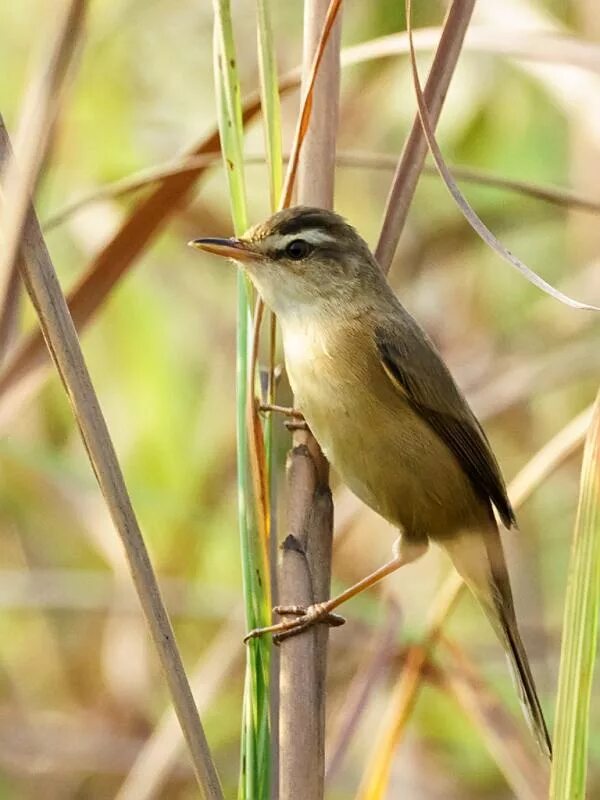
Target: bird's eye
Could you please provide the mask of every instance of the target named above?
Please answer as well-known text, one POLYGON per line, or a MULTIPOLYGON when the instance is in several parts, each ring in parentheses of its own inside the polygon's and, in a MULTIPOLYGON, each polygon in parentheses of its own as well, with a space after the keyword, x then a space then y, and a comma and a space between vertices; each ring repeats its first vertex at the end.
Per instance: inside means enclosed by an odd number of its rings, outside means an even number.
POLYGON ((311 247, 305 240, 297 239, 290 242, 285 249, 286 256, 297 261, 303 259, 310 253, 311 247))

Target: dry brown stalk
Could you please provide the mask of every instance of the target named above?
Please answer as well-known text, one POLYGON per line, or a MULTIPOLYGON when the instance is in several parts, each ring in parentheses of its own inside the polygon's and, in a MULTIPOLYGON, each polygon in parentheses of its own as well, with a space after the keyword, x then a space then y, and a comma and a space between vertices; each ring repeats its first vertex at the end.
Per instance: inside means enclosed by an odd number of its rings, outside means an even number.
MULTIPOLYGON (((428 145, 423 132, 419 115, 417 114, 402 152, 389 194, 383 224, 375 253, 376 258, 384 271, 389 271, 427 153, 428 145)), ((432 127, 436 127, 471 17, 476 0, 453 0, 446 17, 438 46, 436 50, 424 91, 424 95, 432 127)))
MULTIPOLYGON (((0 273, 0 365, 2 364, 16 334, 18 315, 18 308, 22 287, 19 271, 19 266, 16 260, 4 273, 0 273)), ((4 183, 5 170, 12 161, 12 152, 8 149, 0 155, 0 184, 4 183)), ((0 125, 5 126, 3 121, 0 117, 0 125)), ((0 202, 3 197, 0 193, 0 202)))
MULTIPOLYGON (((175 640, 173 630, 161 597, 157 582, 104 418, 83 357, 77 334, 35 214, 29 206, 22 234, 20 268, 23 281, 36 311, 43 335, 67 394, 95 475, 125 550, 139 600, 156 647, 178 717, 186 738, 202 796, 208 800, 219 800, 223 797, 216 772, 175 640)), ((10 145, 4 126, 0 124, 0 152, 6 152, 10 145)))
MULTIPOLYGON (((341 8, 342 0, 330 0, 319 26, 313 24, 314 17, 309 4, 305 16, 303 64, 301 74, 301 87, 303 102, 298 119, 289 162, 281 197, 281 209, 291 206, 298 174, 300 184, 308 179, 305 173, 315 174, 308 193, 316 198, 326 198, 329 189, 333 192, 333 172, 335 164, 335 138, 337 130, 337 100, 333 109, 323 103, 319 109, 316 99, 319 95, 316 87, 321 86, 320 97, 328 74, 328 69, 334 68, 339 91, 339 75, 340 71, 339 54, 340 50, 339 41, 339 12, 341 8), (325 177, 319 178, 315 169, 303 170, 300 165, 300 153, 304 164, 307 163, 307 142, 310 149, 310 138, 316 141, 327 141, 333 148, 331 156, 325 156, 323 149, 314 145, 315 151, 325 158, 325 177), (331 63, 332 46, 329 41, 336 41, 336 37, 338 41, 336 64, 331 63), (324 115, 317 126, 314 117, 320 110, 324 115), (310 125, 311 137, 306 136, 310 125), (332 170, 330 178, 327 166, 332 170)), ((297 196, 305 196, 301 185, 297 196)), ((330 204, 334 203, 332 194, 330 204)))
MULTIPOLYGON (((279 800, 322 800, 324 788, 325 675, 328 635, 326 626, 319 626, 282 643, 280 659, 280 739, 279 800)), ((329 598, 333 520, 333 509, 328 480, 328 465, 313 437, 308 432, 300 431, 295 434, 288 466, 288 534, 282 546, 279 580, 282 604, 308 605, 329 598)), ((298 174, 298 202, 332 208, 340 72, 339 61, 341 24, 338 18, 330 36, 314 88, 312 115, 301 153, 298 174)), ((304 76, 309 74, 329 7, 329 0, 305 0, 304 76)))
POLYGON ((0 309, 0 366, 5 362, 7 352, 9 352, 18 334, 19 303, 22 295, 22 287, 19 264, 15 262, 14 266, 9 272, 3 292, 0 309))
MULTIPOLYGON (((2 246, 0 253, 0 333, 8 333, 10 329, 10 319, 14 314, 18 294, 15 290, 19 245, 28 209, 29 198, 33 195, 58 110, 62 86, 66 78, 79 37, 86 9, 86 0, 69 0, 60 6, 57 30, 47 54, 30 84, 24 101, 15 141, 16 158, 11 158, 10 150, 6 150, 0 163, 4 196, 0 226, 2 246)), ((6 350, 7 340, 4 336, 0 338, 0 360, 6 350)))
MULTIPOLYGON (((208 169, 205 164, 187 172, 165 176, 151 194, 139 201, 115 235, 93 260, 73 289, 68 293, 68 306, 77 330, 81 332, 90 321, 115 285, 141 254, 150 241, 185 203, 199 178, 208 169)), ((23 341, 9 359, 0 376, 1 417, 7 418, 40 381, 40 368, 47 364, 47 353, 40 330, 34 330, 23 341)), ((219 152, 219 134, 215 129, 190 152, 189 156, 200 156, 219 152)), ((260 111, 260 97, 254 93, 245 100, 243 108, 244 122, 248 122, 260 111)), ((289 89, 293 81, 283 85, 283 90, 289 89)))
MULTIPOLYGON (((294 800, 298 797, 319 800, 323 797, 323 751, 324 747, 323 714, 324 700, 318 648, 323 646, 322 631, 313 628, 299 636, 288 639, 281 644, 279 689, 280 693, 279 736, 279 800, 294 800)), ((288 481, 287 536, 282 544, 279 571, 279 582, 282 603, 311 605, 318 598, 314 591, 309 553, 310 537, 323 536, 327 539, 327 528, 332 519, 331 497, 326 488, 321 490, 322 504, 326 513, 314 519, 313 508, 319 485, 319 479, 314 461, 318 456, 305 445, 296 444, 289 456, 287 469, 288 481)))
MULTIPOLYGON (((536 21, 540 27, 536 31, 531 25, 531 17, 525 25, 525 14, 521 20, 513 18, 511 22, 510 36, 500 36, 492 14, 488 11, 485 23, 470 25, 462 49, 474 53, 494 54, 511 58, 518 62, 536 62, 578 67, 591 72, 600 72, 600 49, 595 41, 577 39, 555 26, 552 30, 548 25, 548 18, 539 13, 536 21)), ((384 58, 407 54, 409 47, 407 32, 402 31, 350 46, 342 49, 342 67, 370 58, 384 58)), ((419 28, 414 31, 414 46, 419 51, 436 50, 442 28, 435 26, 419 28)))
MULTIPOLYGON (((198 167, 221 167, 223 162, 219 152, 211 154, 185 157, 139 171, 107 184, 69 203, 48 218, 43 225, 45 233, 62 224, 79 211, 100 201, 119 198, 140 190, 170 176, 194 171, 198 167)), ((593 214, 600 214, 600 202, 579 194, 566 187, 548 185, 508 178, 484 170, 448 164, 455 177, 462 181, 501 190, 511 191, 561 207, 593 214)), ((396 169, 398 159, 395 155, 383 153, 358 150, 338 150, 336 157, 336 166, 380 170, 396 169)), ((263 164, 267 161, 265 154, 253 153, 245 156, 244 163, 248 165, 263 164)), ((425 163, 422 173, 430 176, 439 176, 436 167, 425 163)), ((289 154, 284 154, 283 161, 289 160, 289 154)))

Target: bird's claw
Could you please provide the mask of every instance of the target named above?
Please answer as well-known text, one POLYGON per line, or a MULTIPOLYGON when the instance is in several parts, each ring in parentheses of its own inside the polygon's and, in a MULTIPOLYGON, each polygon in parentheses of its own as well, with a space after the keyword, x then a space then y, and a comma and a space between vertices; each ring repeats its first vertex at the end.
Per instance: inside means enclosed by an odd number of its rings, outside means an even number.
POLYGON ((299 430, 309 430, 308 426, 301 411, 292 407, 288 407, 264 403, 257 405, 260 413, 278 413, 288 418, 284 422, 284 426, 291 432, 299 430))
POLYGON ((304 420, 304 415, 296 408, 272 404, 266 403, 261 403, 257 405, 260 413, 278 413, 282 415, 293 419, 304 420))
POLYGON ((308 424, 303 420, 288 420, 284 422, 285 428, 289 431, 293 432, 294 431, 301 430, 308 431, 309 429, 308 424))
POLYGON ((296 408, 289 408, 286 406, 278 406, 267 403, 259 403, 258 410, 263 414, 273 413, 280 414, 287 418, 283 423, 289 431, 308 431, 308 426, 301 411, 296 408))
POLYGON ((306 607, 296 605, 290 606, 277 606, 273 609, 274 613, 280 616, 293 616, 294 620, 287 620, 273 625, 255 629, 249 632, 244 639, 244 643, 249 640, 269 633, 273 634, 273 642, 277 644, 300 633, 318 623, 327 625, 331 627, 337 627, 345 624, 345 618, 328 610, 327 603, 319 603, 306 607))

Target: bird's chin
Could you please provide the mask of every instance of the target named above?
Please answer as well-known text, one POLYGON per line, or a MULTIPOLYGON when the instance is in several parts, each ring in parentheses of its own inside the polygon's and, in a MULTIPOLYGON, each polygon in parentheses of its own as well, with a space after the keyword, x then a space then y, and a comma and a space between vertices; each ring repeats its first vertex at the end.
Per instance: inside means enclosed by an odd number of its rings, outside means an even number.
POLYGON ((270 280, 264 280, 264 277, 256 274, 258 271, 246 269, 246 271, 262 299, 268 308, 280 316, 282 310, 280 292, 275 290, 270 280))
POLYGON ((268 308, 283 319, 299 315, 310 315, 311 311, 316 308, 315 295, 302 292, 303 287, 285 276, 280 269, 274 268, 267 262, 252 262, 238 263, 244 270, 250 279, 268 308))

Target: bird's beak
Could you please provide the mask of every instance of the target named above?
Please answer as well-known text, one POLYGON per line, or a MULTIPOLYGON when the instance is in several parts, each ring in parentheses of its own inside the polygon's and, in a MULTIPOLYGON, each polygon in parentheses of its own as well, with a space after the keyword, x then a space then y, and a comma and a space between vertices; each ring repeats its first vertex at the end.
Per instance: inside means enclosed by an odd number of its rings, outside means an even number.
POLYGON ((242 239, 234 238, 221 238, 209 237, 192 240, 188 244, 192 247, 213 254, 243 262, 260 259, 261 255, 250 243, 242 239))

